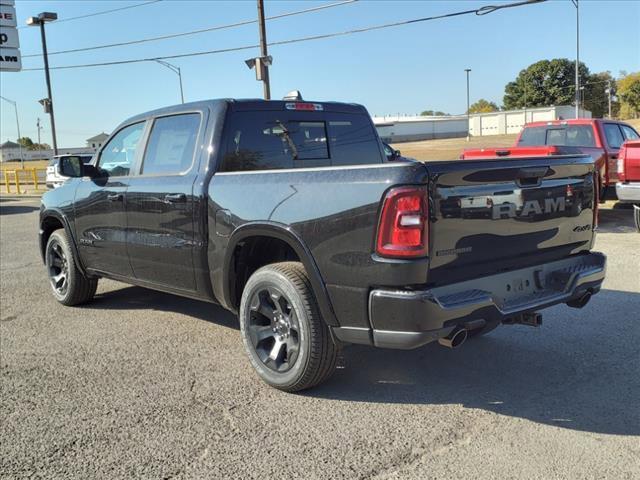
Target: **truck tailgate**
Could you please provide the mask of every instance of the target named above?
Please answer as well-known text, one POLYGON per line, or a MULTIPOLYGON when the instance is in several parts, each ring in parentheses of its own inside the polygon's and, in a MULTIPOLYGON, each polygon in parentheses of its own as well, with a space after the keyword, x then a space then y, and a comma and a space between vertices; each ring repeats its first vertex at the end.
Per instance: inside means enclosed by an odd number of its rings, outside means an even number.
POLYGON ((428 163, 431 201, 430 258, 429 283, 441 284, 455 281, 459 278, 471 278, 510 269, 513 265, 521 266, 559 259, 590 248, 593 240, 594 202, 594 161, 588 156, 556 156, 543 158, 474 160, 428 163))

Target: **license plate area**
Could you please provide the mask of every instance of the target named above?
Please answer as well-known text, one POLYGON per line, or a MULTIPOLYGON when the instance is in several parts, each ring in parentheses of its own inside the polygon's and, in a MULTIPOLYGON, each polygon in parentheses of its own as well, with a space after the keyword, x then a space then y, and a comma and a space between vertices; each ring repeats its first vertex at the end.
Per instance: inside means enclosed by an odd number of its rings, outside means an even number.
POLYGON ((529 296, 534 294, 540 290, 542 286, 540 283, 537 272, 524 272, 514 276, 510 276, 505 279, 500 287, 502 294, 503 303, 509 303, 517 299, 529 296))

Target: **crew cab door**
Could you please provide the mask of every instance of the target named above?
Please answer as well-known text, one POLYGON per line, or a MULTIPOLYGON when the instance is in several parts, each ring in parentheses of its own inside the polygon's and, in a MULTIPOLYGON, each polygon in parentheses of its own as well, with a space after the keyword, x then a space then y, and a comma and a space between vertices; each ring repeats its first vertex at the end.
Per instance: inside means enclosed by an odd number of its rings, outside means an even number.
POLYGON ((79 254, 85 267, 92 270, 128 277, 132 276, 132 270, 128 260, 126 244, 126 202, 125 195, 131 179, 132 170, 139 160, 146 122, 142 121, 124 127, 114 134, 99 154, 96 165, 100 172, 97 178, 83 178, 78 185, 75 198, 75 224, 79 254))
POLYGON ((194 239, 194 206, 193 189, 197 174, 196 158, 201 149, 196 149, 196 144, 201 145, 200 137, 204 122, 202 111, 155 117, 150 129, 149 137, 139 170, 139 174, 131 178, 126 195, 127 213, 127 249, 134 276, 141 281, 185 291, 195 291, 196 287, 193 261, 194 239))

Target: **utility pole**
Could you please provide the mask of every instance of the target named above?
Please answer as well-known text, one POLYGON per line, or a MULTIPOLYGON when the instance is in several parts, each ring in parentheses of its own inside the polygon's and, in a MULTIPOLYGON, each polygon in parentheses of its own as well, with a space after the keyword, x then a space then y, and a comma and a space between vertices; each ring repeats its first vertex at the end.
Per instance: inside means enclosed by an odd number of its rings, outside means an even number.
POLYGON ((580 89, 579 66, 579 0, 571 0, 576 9, 576 53, 575 76, 575 118, 579 118, 580 89))
MULTIPOLYGON (((266 31, 264 11, 264 4, 263 0, 257 0, 257 3, 259 22, 260 44, 261 58, 264 59, 268 57, 267 46, 266 31)), ((263 83, 264 99, 271 100, 269 73, 269 65, 265 62, 262 78, 263 83)))
POLYGON ((50 116, 54 155, 58 154, 56 134, 55 122, 53 105, 51 84, 45 30, 45 23, 51 21, 57 20, 57 14, 52 12, 41 12, 38 16, 27 18, 27 25, 40 27, 45 73, 47 88, 47 93, 48 97, 43 105, 50 116))
POLYGON ((527 122, 527 77, 525 74, 524 79, 524 124, 528 123, 527 122))
POLYGON ((612 117, 612 91, 611 80, 608 80, 607 83, 608 104, 608 118, 611 119, 612 117))
POLYGON ((38 143, 39 147, 38 147, 40 150, 41 140, 41 129, 44 127, 41 127, 40 119, 38 116, 37 121, 37 127, 38 143))
POLYGON ((470 140, 470 96, 469 79, 469 75, 471 71, 471 69, 467 68, 466 70, 465 68, 466 75, 466 79, 467 101, 467 137, 466 139, 468 143, 470 140))

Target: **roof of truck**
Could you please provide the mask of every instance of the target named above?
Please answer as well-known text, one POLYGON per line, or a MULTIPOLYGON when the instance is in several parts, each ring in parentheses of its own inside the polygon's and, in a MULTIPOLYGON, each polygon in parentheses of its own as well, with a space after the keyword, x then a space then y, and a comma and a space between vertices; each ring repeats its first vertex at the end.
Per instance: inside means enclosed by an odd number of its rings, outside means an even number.
POLYGON ((184 112, 191 110, 201 110, 207 108, 214 109, 219 108, 224 105, 229 105, 233 110, 240 111, 259 110, 270 111, 291 109, 296 110, 287 106, 303 104, 306 105, 320 105, 322 111, 339 112, 366 112, 366 109, 361 105, 353 103, 299 100, 273 100, 251 99, 240 99, 224 98, 222 99, 215 99, 192 102, 164 107, 138 114, 125 120, 121 125, 130 124, 153 116, 168 115, 184 112))
POLYGON ((568 119, 562 120, 542 121, 530 122, 525 124, 525 128, 528 127, 551 126, 574 125, 590 125, 603 122, 624 124, 627 125, 626 123, 618 120, 613 120, 597 118, 580 118, 576 119, 568 119))

